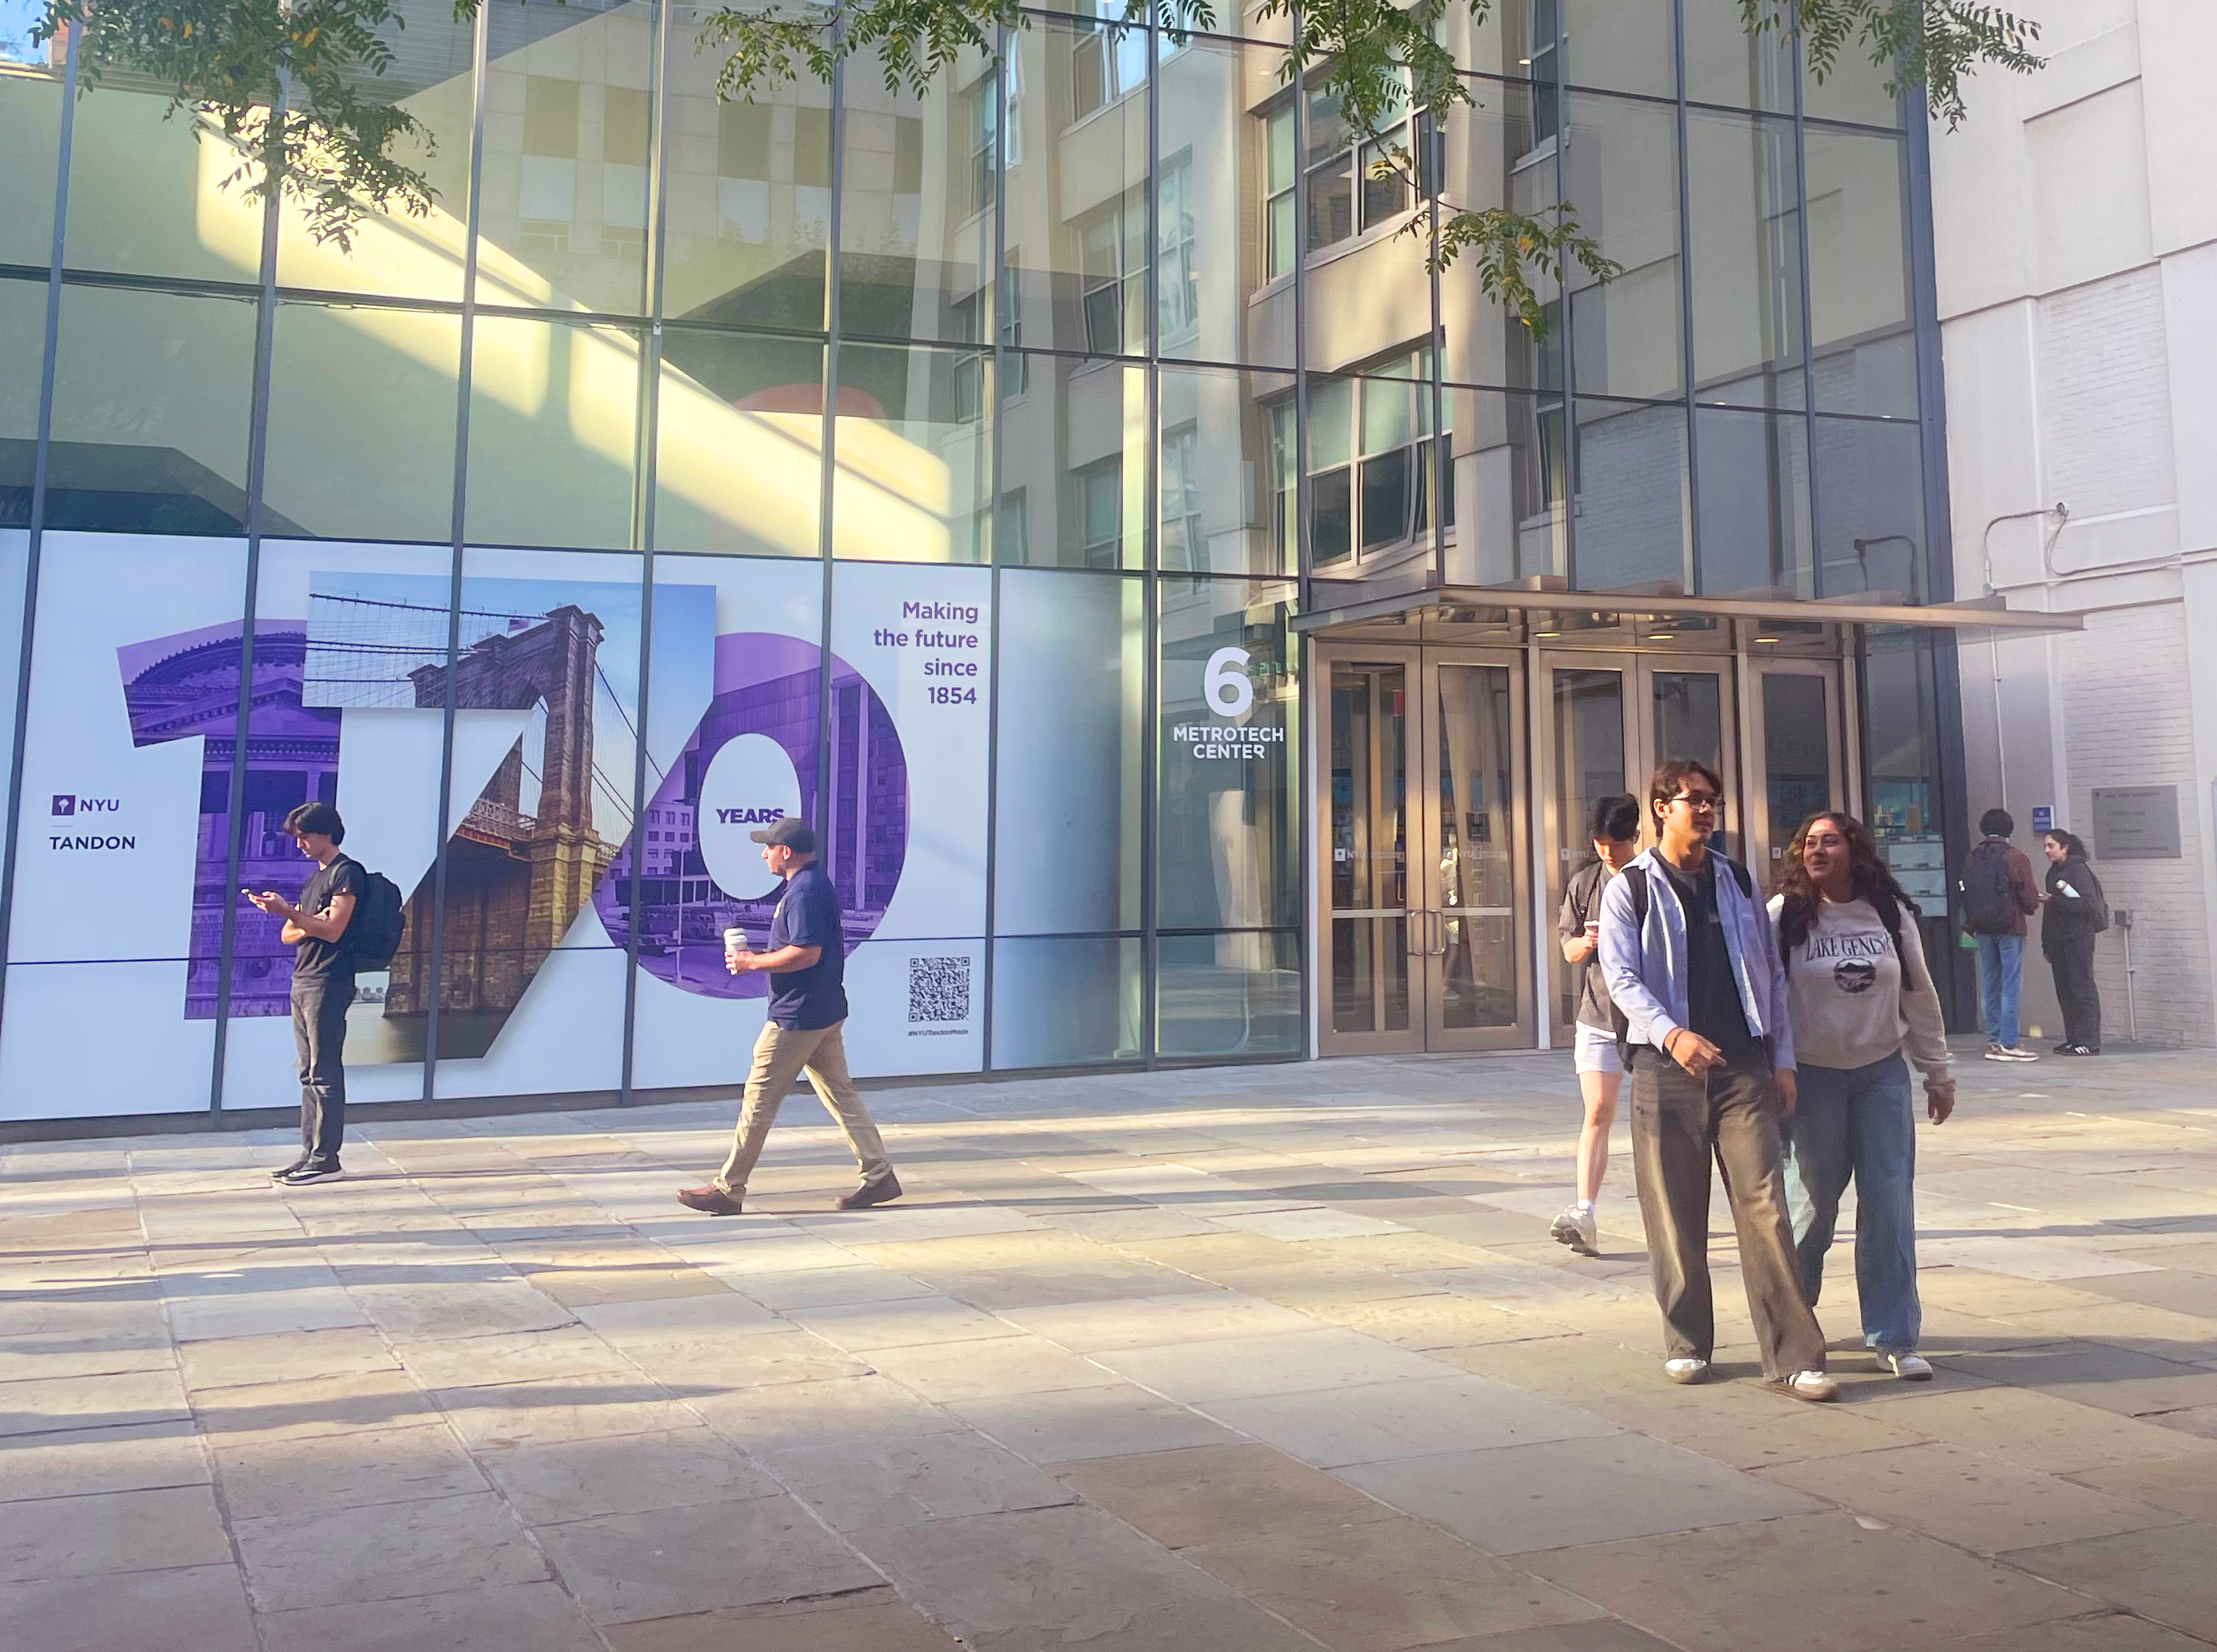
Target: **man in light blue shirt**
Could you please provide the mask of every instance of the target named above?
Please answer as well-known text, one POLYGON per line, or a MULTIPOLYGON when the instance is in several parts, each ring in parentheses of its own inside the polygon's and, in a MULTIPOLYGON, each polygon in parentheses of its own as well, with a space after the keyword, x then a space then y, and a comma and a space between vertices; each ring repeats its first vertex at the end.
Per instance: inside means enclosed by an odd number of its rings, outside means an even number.
POLYGON ((1825 1338, 1801 1296, 1783 1183, 1781 1121, 1793 1111, 1796 1077, 1786 982, 1771 919, 1746 871, 1708 848, 1724 804, 1716 775, 1698 761, 1673 760, 1656 770, 1648 797, 1660 840, 1609 883, 1601 905, 1600 957, 1611 1001, 1623 1016, 1632 1089, 1633 1164, 1655 1290, 1666 1324, 1666 1376, 1682 1383, 1706 1380, 1714 1346, 1714 1301, 1707 1254, 1711 1158, 1721 1167, 1732 1206, 1746 1288, 1767 1381, 1798 1398, 1832 1400, 1837 1389, 1824 1372, 1825 1338))

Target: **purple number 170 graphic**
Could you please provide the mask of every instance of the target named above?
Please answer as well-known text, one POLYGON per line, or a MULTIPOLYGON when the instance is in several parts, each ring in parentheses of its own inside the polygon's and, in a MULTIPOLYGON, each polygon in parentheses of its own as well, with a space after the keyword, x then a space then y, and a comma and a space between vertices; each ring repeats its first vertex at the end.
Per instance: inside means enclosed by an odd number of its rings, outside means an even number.
MULTIPOLYGON (((257 619, 250 683, 244 670, 243 626, 236 622, 127 645, 118 654, 133 742, 141 747, 196 736, 204 741, 185 1017, 216 1015, 223 910, 237 905, 229 1013, 245 1017, 288 1014, 291 957, 277 922, 243 903, 227 871, 232 836, 239 839, 239 884, 296 894, 311 870, 281 826, 287 810, 309 799, 338 802, 344 711, 352 705, 441 713, 451 686, 458 707, 528 713, 528 724, 446 839, 445 942, 439 982, 432 981, 433 874, 424 870, 407 897, 408 932, 383 985, 379 1035, 359 1047, 370 1061, 421 1060, 430 998, 439 994, 441 1059, 484 1055, 525 993, 590 900, 611 944, 625 945, 635 922, 642 968, 690 992, 734 998, 763 991, 760 976, 728 977, 715 963, 725 926, 767 927, 769 901, 727 893, 707 870, 701 833, 749 829, 701 819, 701 782, 722 746, 743 734, 768 735, 791 759, 804 816, 818 823, 825 864, 841 891, 849 949, 875 931, 901 874, 909 829, 906 756, 885 702, 845 661, 831 662, 831 792, 819 796, 819 654, 815 643, 768 632, 716 636, 708 707, 670 768, 649 768, 651 836, 630 819, 629 755, 611 774, 593 760, 596 725, 636 738, 629 713, 595 658, 605 629, 592 600, 610 588, 578 583, 574 600, 503 615, 476 611, 450 670, 445 653, 388 641, 390 618, 366 610, 410 608, 445 628, 444 607, 318 591, 312 619, 257 619), (248 705, 240 819, 228 812, 242 695, 248 705)), ((347 852, 406 884, 411 869, 380 865, 378 843, 349 838, 347 852)), ((436 780, 397 775, 378 783, 421 787, 425 810, 436 809, 436 780)), ((355 1015, 378 1003, 378 986, 365 985, 355 1015)))

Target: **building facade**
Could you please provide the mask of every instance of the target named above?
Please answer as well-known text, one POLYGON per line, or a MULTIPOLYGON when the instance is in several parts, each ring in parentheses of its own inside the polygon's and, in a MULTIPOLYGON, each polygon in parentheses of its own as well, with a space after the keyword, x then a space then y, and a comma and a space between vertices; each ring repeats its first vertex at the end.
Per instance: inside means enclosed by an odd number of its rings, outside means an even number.
POLYGON ((366 1101, 672 1094, 733 1082, 761 1014, 759 980, 722 973, 721 932, 770 915, 748 831, 796 810, 815 821, 846 908, 856 1070, 886 1076, 1550 1045, 1567 1032, 1551 918, 1590 806, 1671 754, 1705 756, 1727 776, 1733 845, 1767 873, 1803 814, 1828 802, 1869 815, 1940 936, 1948 868, 1964 843, 1956 639, 2076 622, 1954 600, 1923 133, 1863 65, 1810 78, 1789 40, 1748 38, 1729 0, 1522 0, 1449 25, 1469 105, 1395 130, 1420 176, 1380 177, 1325 95, 1283 79, 1282 29, 1228 10, 1203 35, 1042 11, 916 96, 866 58, 757 103, 720 102, 696 9, 651 3, 488 6, 473 23, 412 0, 379 92, 419 121, 433 203, 322 236, 297 203, 250 199, 236 151, 145 82, 15 40, 0 71, 0 672, 11 685, 0 1110, 11 1118, 254 1109, 290 1100, 285 948, 236 891, 300 878, 276 823, 307 796, 337 802, 354 853, 406 891, 408 939, 353 1009, 354 1095, 366 1101), (1468 267, 1429 268, 1418 191, 1454 208, 1567 203, 1623 274, 1546 287, 1543 339, 1488 300, 1468 267))
MULTIPOLYGON (((2200 1046, 2217 1040, 2211 960, 2217 953, 2217 874, 2211 845, 2217 807, 2217 198, 2207 167, 2217 126, 2197 70, 2217 51, 2217 28, 2204 9, 2171 0, 2116 0, 2090 7, 2045 7, 2048 67, 2031 79, 1981 86, 1974 120, 1933 143, 1940 304, 1950 407, 1954 532, 1958 589, 1997 591, 2015 606, 2082 612, 2084 631, 1967 646, 1961 656, 1968 791, 1977 807, 2007 806, 2032 851, 2041 814, 2086 840, 2113 910, 2131 915, 2097 942, 2106 1037, 2200 1046)), ((2047 970, 2027 970, 2027 1021, 2059 1034, 2059 1014, 2047 970)))

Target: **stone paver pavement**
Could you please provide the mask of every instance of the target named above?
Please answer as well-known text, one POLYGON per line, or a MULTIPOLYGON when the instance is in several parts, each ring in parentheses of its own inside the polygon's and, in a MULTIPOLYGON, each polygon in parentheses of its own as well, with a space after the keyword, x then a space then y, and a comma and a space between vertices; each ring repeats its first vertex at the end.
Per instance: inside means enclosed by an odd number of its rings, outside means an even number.
POLYGON ((741 1646, 751 1652, 1635 1652, 1638 1648, 2145 1652, 2217 1645, 2217 1056, 2186 1053, 1967 1071, 1957 1119, 1920 1132, 1920 1244, 1932 1384, 1882 1378, 1858 1352, 1848 1221, 1822 1307, 1846 1403, 1810 1407, 1760 1388, 1721 1224, 1721 1382, 1691 1391, 1665 1386, 1626 1166, 1612 1167, 1600 1259, 1575 1259, 1545 1238, 1570 1174, 1573 1084, 1562 1057, 1388 1060, 888 1089, 872 1098, 910 1195, 867 1213, 830 1210, 852 1165, 812 1102, 790 1102, 741 1219, 693 1217, 670 1198, 721 1157, 734 1116, 729 1102, 409 1123, 360 1108, 345 1183, 280 1191, 263 1175, 292 1145, 277 1132, 16 1144, 0 1164, 0 1647, 104 1652, 154 1640, 208 1652, 681 1652, 741 1646))

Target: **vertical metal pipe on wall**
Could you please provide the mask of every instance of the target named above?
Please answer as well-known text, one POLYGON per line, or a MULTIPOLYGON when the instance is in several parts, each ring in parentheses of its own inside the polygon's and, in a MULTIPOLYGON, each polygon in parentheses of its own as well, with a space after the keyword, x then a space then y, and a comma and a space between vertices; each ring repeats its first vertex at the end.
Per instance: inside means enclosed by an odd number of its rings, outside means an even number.
POLYGON ((981 1021, 981 1071, 991 1072, 993 1064, 994 996, 996 966, 995 864, 997 850, 1001 639, 1002 451, 1002 400, 1007 370, 1007 331, 1003 311, 1008 300, 1005 158, 1009 151, 1008 60, 1014 34, 1005 21, 996 27, 995 84, 994 231, 986 324, 991 330, 990 397, 985 399, 991 409, 985 540, 990 556, 987 702, 987 800, 981 1021))
MULTIPOLYGON (((655 612, 654 542, 658 485, 659 419, 667 166, 665 152, 671 19, 679 0, 659 0, 650 78, 649 204, 646 276, 648 324, 641 343, 635 459, 634 537, 640 549, 641 602, 631 830, 631 886, 624 943, 625 980, 618 1100, 622 1106, 632 1103, 633 1085, 640 916, 642 911, 649 759, 653 631, 655 612)), ((681 856, 677 868, 681 891, 684 869, 681 856)))
POLYGON ((246 518, 246 552, 242 609, 238 701, 234 721, 233 749, 227 789, 226 874, 222 883, 216 1006, 210 1075, 209 1111, 222 1111, 231 1002, 231 973, 235 958, 244 817, 243 801, 251 730, 258 599, 276 296, 276 274, 282 201, 282 163, 278 157, 286 109, 285 88, 281 85, 271 113, 270 147, 263 154, 267 189, 263 201, 258 271, 259 280, 250 405, 246 518))
POLYGON ((452 799, 459 685, 456 655, 459 652, 466 540, 466 516, 482 174, 488 93, 490 6, 481 4, 476 15, 472 44, 473 109, 457 383, 457 425, 451 518, 447 657, 442 710, 442 737, 431 907, 432 932, 426 980, 418 989, 426 1013, 421 1101, 434 1099, 443 987, 448 841, 454 827, 452 799))
POLYGON ((1151 1068, 1160 1061, 1160 868, 1158 864, 1161 796, 1161 587, 1157 528, 1161 515, 1159 496, 1160 276, 1159 196, 1160 170, 1160 34, 1155 9, 1149 6, 1146 30, 1148 57, 1146 152, 1147 278, 1145 287, 1148 309, 1144 336, 1145 454, 1142 503, 1148 518, 1141 526, 1143 608, 1146 641, 1144 659, 1141 849, 1142 994, 1145 1062, 1151 1068))
POLYGON ((43 334, 42 361, 29 516, 24 597, 6 802, 4 856, 0 856, 0 1026, 3 1026, 23 783, 43 544, 67 215, 67 198, 80 65, 78 31, 71 30, 65 40, 63 97, 43 334))

